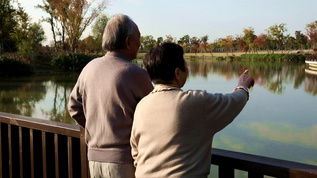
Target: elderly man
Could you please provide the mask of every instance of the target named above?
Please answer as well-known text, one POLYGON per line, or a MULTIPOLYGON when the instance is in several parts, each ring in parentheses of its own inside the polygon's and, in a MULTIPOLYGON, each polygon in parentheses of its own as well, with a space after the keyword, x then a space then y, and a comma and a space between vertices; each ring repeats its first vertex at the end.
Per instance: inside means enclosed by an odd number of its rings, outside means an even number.
POLYGON ((131 148, 129 143, 134 111, 138 102, 153 89, 150 79, 146 71, 131 62, 136 57, 140 44, 140 33, 138 27, 128 16, 121 14, 117 14, 108 22, 105 28, 102 45, 103 49, 108 51, 104 56, 93 60, 84 67, 70 95, 68 109, 71 116, 81 127, 85 128, 85 137, 88 148, 88 157, 91 177, 102 177, 127 178, 134 177, 134 171, 133 160, 131 156, 131 148))

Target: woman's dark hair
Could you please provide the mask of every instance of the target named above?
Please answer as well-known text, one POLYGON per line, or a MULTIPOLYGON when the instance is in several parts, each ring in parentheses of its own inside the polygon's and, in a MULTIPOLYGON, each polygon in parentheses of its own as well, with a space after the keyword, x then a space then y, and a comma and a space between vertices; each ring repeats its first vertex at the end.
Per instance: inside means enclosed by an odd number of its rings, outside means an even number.
POLYGON ((151 79, 154 83, 168 83, 173 79, 175 72, 175 70, 178 66, 181 70, 185 72, 185 67, 184 52, 182 47, 174 43, 164 43, 161 45, 159 45, 155 48, 151 49, 151 51, 145 55, 143 62, 147 71, 148 72, 151 79))

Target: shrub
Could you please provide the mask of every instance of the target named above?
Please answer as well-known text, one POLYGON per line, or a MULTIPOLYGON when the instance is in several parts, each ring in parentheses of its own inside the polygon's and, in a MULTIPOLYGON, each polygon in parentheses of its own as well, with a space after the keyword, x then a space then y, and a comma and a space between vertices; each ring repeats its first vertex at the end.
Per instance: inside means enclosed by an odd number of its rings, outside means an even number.
POLYGON ((235 58, 235 56, 228 56, 226 59, 230 61, 233 61, 235 58))
POLYGON ((304 62, 306 60, 306 56, 302 54, 285 54, 283 57, 283 61, 296 62, 304 62))
POLYGON ((51 65, 57 70, 66 71, 80 72, 85 66, 85 65, 93 59, 99 56, 95 55, 77 54, 62 54, 64 55, 55 56, 57 57, 53 58, 51 65))
POLYGON ((220 56, 216 57, 217 62, 218 61, 222 61, 226 59, 225 58, 221 56, 220 56))
POLYGON ((304 55, 300 54, 242 54, 241 56, 240 54, 240 59, 249 60, 253 62, 273 62, 301 62, 305 61, 306 57, 304 55))
POLYGON ((30 65, 28 60, 19 56, 14 56, 14 55, 12 56, 0 56, 0 76, 11 76, 26 75, 30 75, 34 73, 34 70, 32 66, 30 65))
POLYGON ((199 57, 198 56, 190 55, 190 58, 188 59, 193 60, 197 60, 199 57))

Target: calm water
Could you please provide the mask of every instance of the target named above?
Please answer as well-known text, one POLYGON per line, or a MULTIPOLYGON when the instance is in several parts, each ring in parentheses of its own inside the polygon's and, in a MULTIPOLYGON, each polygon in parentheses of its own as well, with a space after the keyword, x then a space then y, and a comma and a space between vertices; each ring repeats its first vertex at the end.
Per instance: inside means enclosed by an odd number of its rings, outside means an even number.
MULTIPOLYGON (((233 123, 220 132, 216 134, 212 147, 271 157, 316 165, 317 165, 317 114, 316 110, 317 102, 317 75, 310 74, 305 72, 306 64, 300 64, 242 63, 231 63, 211 61, 192 61, 188 63, 190 71, 190 75, 188 80, 183 89, 199 89, 206 90, 213 93, 229 93, 237 85, 238 77, 246 68, 249 68, 250 74, 256 79, 256 83, 254 87, 250 92, 250 100, 244 109, 233 123)), ((28 116, 55 121, 75 124, 66 110, 66 104, 70 93, 77 79, 78 74, 71 74, 47 75, 43 74, 38 76, 14 78, 0 78, 0 112, 5 112, 28 116)))

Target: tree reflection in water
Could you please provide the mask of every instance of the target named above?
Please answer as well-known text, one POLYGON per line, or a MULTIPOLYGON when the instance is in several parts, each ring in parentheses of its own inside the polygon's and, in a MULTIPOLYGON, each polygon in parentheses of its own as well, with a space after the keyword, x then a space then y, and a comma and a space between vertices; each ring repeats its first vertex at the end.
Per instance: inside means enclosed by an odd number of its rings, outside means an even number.
POLYGON ((0 78, 0 112, 4 112, 27 116, 61 122, 73 124, 75 123, 71 118, 68 113, 66 107, 67 100, 70 93, 79 74, 72 74, 70 75, 37 75, 28 77, 14 78, 0 78))
MULTIPOLYGON (((74 124, 74 122, 69 115, 66 108, 69 95, 77 79, 78 74, 56 74, 52 75, 37 75, 28 77, 12 78, 0 78, 0 112, 4 112, 28 116, 55 121, 74 124)), ((195 76, 206 77, 209 75, 219 75, 224 76, 228 80, 238 77, 244 70, 248 68, 250 73, 255 79, 257 85, 265 88, 272 93, 280 95, 285 91, 286 85, 293 83, 293 88, 296 89, 303 85, 306 92, 314 96, 317 96, 317 75, 314 75, 305 73, 306 64, 271 63, 240 62, 207 61, 207 60, 200 60, 196 61, 188 61, 188 65, 190 72, 190 76, 195 77, 195 76)), ((136 63, 141 66, 141 60, 136 63)))
POLYGON ((305 72, 306 64, 302 63, 280 63, 248 62, 229 62, 207 61, 189 61, 188 64, 190 72, 190 76, 199 76, 206 77, 211 74, 220 75, 224 76, 228 80, 232 79, 240 75, 245 69, 249 69, 249 74, 255 78, 256 84, 267 89, 269 91, 276 94, 283 94, 286 84, 293 84, 293 88, 298 89, 304 82, 305 91, 310 94, 314 96, 316 95, 317 85, 317 75, 309 74, 305 72))
POLYGON ((304 86, 306 92, 310 93, 311 95, 316 96, 317 94, 317 76, 316 74, 312 74, 306 73, 306 75, 304 84, 305 88, 304 86))
POLYGON ((44 98, 46 94, 46 88, 43 84, 39 85, 37 79, 31 78, 22 78, 18 79, 14 78, 8 78, 6 79, 1 79, 0 82, 0 110, 2 112, 6 112, 11 113, 28 116, 32 116, 35 108, 35 104, 44 98))
MULTIPOLYGON (((190 76, 186 85, 190 87, 207 90, 231 91, 233 86, 241 73, 248 68, 250 73, 256 80, 255 89, 251 90, 252 98, 244 110, 230 126, 219 133, 215 137, 213 145, 218 148, 283 159, 317 165, 316 156, 317 141, 314 137, 317 132, 315 105, 317 92, 317 76, 307 72, 307 64, 237 62, 214 61, 208 60, 199 60, 197 61, 188 61, 190 76), (213 85, 213 81, 217 81, 217 86, 213 85)), ((0 78, 0 112, 4 112, 11 113, 66 123, 75 124, 73 120, 69 115, 66 108, 69 95, 77 79, 78 74, 62 74, 46 75, 42 74, 28 77, 12 78, 0 78)), ((135 62, 142 67, 142 61, 135 62)))

